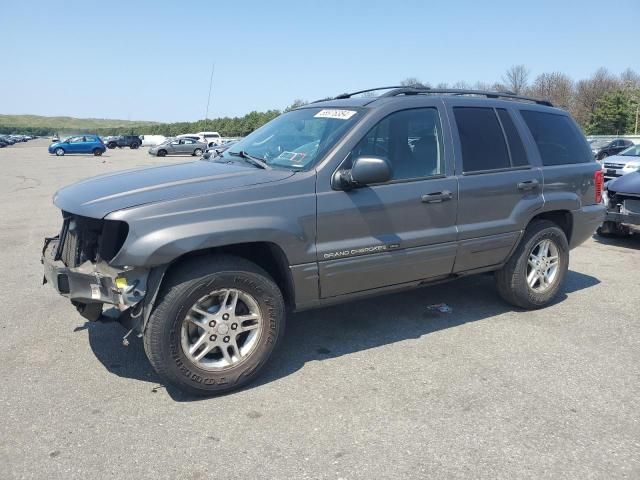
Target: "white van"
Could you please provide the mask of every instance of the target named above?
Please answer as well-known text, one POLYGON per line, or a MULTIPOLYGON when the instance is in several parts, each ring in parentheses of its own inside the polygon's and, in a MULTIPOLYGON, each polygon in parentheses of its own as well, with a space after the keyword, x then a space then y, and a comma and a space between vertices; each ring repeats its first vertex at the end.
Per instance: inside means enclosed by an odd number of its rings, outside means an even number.
POLYGON ((218 145, 222 143, 222 138, 218 132, 199 132, 194 134, 186 134, 178 135, 177 138, 189 138, 196 139, 201 142, 206 143, 210 147, 218 145))

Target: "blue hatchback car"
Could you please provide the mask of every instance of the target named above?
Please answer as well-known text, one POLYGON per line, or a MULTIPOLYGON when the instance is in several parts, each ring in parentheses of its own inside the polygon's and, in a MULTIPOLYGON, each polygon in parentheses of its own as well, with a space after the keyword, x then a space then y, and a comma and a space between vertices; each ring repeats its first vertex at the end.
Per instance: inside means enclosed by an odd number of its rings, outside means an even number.
POLYGON ((62 156, 68 153, 91 153, 96 156, 99 156, 106 151, 106 147, 99 136, 95 135, 82 135, 69 137, 57 142, 52 143, 48 148, 49 154, 54 154, 58 156, 62 156))

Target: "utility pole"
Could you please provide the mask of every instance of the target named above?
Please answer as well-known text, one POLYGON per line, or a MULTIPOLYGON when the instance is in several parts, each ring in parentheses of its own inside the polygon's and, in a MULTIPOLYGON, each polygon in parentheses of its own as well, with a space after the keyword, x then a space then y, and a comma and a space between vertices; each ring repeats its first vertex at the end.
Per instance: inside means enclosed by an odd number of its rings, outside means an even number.
POLYGON ((213 75, 214 75, 215 63, 212 63, 212 68, 211 72, 209 89, 205 115, 205 124, 204 128, 206 131, 208 119, 208 115, 210 103, 212 87, 213 75))
POLYGON ((638 102, 636 106, 635 126, 635 135, 639 134, 638 133, 639 116, 640 110, 640 102, 638 102))

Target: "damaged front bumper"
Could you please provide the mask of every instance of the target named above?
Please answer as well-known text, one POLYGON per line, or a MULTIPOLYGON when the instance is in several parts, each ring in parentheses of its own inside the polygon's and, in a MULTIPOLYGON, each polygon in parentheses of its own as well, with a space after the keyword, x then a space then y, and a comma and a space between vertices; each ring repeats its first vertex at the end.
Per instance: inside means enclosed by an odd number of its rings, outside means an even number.
POLYGON ((45 238, 41 259, 44 269, 44 276, 43 283, 50 283, 58 293, 70 299, 75 305, 98 304, 110 304, 116 306, 121 312, 138 305, 144 298, 147 292, 148 269, 130 268, 116 269, 104 262, 94 263, 87 261, 76 267, 67 267, 59 257, 59 237, 45 238))

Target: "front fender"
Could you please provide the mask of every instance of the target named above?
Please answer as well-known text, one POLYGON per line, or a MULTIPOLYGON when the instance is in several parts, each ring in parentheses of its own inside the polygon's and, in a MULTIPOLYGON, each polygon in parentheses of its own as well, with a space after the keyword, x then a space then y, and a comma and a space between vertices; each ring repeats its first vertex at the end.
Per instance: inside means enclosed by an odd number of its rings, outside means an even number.
MULTIPOLYGON (((280 247, 288 255, 300 250, 301 244, 311 243, 313 239, 307 238, 300 226, 277 217, 244 217, 231 221, 227 219, 215 219, 189 224, 171 226, 150 232, 127 241, 122 249, 110 263, 114 265, 124 265, 131 266, 142 265, 149 267, 167 264, 187 253, 211 248, 251 242, 270 242, 280 247)), ((315 254, 311 251, 306 253, 315 254)))

